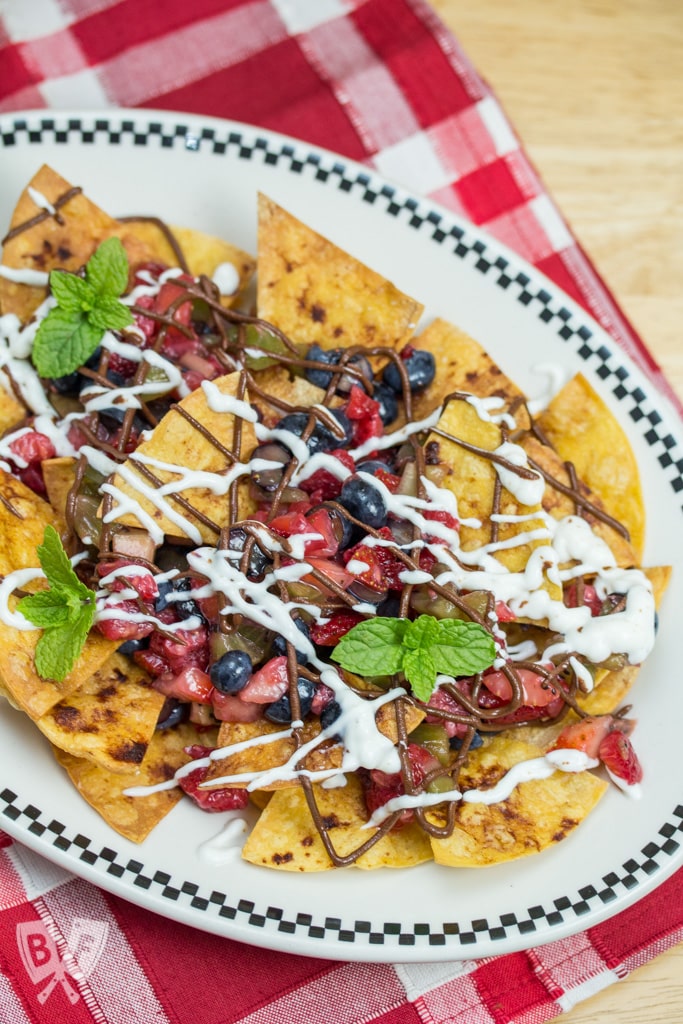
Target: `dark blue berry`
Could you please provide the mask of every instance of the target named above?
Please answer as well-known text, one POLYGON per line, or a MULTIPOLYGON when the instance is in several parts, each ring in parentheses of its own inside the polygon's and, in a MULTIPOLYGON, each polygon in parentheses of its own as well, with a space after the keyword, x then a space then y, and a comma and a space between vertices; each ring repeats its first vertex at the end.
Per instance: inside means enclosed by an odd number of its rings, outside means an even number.
MULTIPOLYGON (((416 349, 402 362, 407 373, 409 385, 411 392, 418 392, 423 390, 433 382, 435 375, 435 359, 431 353, 423 350, 416 349)), ((383 382, 397 394, 402 393, 403 388, 401 375, 396 364, 392 361, 385 368, 382 375, 383 382)))
POLYGON ((248 682, 253 672, 252 662, 248 654, 241 650, 233 650, 225 653, 210 668, 210 678, 215 688, 220 692, 226 694, 235 694, 242 690, 248 682))
POLYGON ((376 610, 376 615, 383 617, 393 617, 398 618, 400 610, 400 596, 396 594, 391 593, 381 601, 376 610))
POLYGON ((162 581, 158 586, 159 592, 155 602, 155 611, 158 613, 170 607, 175 611, 179 620, 194 616, 205 619, 196 601, 190 597, 177 599, 172 599, 171 595, 186 593, 193 589, 195 582, 191 577, 184 576, 162 581))
MULTIPOLYGON (((287 648, 285 639, 280 635, 276 635, 273 640, 272 645, 273 656, 282 656, 287 654, 287 648)), ((297 616, 292 620, 299 631, 308 639, 310 632, 309 627, 305 621, 297 616)), ((297 649, 296 653, 298 664, 305 665, 308 661, 308 656, 297 649)))
POLYGON ((367 473, 373 475, 379 471, 382 472, 391 472, 388 464, 378 459, 366 459, 357 463, 355 471, 367 473))
POLYGON ((128 656, 132 656, 135 652, 146 649, 149 645, 149 637, 143 637, 141 638, 135 638, 124 641, 117 649, 117 653, 128 656))
MULTIPOLYGON (((322 363, 336 367, 343 353, 341 349, 335 349, 325 350, 315 343, 310 346, 305 357, 308 360, 322 363)), ((307 368, 305 371, 305 376, 308 381, 323 390, 328 388, 333 376, 333 372, 314 368, 307 368)))
POLYGON ((84 383, 85 379, 79 372, 75 371, 67 375, 51 379, 51 385, 57 393, 67 395, 78 395, 84 383))
POLYGON ((169 729, 182 723, 189 717, 189 703, 180 701, 173 698, 167 698, 162 707, 156 727, 159 730, 169 729))
POLYGON ((388 426, 396 420, 399 410, 396 394, 386 383, 379 382, 375 385, 372 398, 379 403, 379 414, 384 426, 388 426))
POLYGON ((322 729, 326 729, 334 723, 339 717, 341 713, 341 707, 336 700, 332 700, 324 707, 320 715, 320 723, 322 729))
MULTIPOLYGON (((344 436, 340 437, 335 433, 324 423, 317 420, 310 435, 305 442, 310 453, 325 452, 344 447, 352 438, 352 428, 350 422, 346 416, 338 410, 329 410, 335 419, 339 422, 344 432, 344 436)), ((309 423, 309 414, 304 412, 295 412, 287 415, 277 423, 276 429, 288 431, 298 437, 302 436, 309 423)), ((282 439, 280 443, 287 444, 282 439)))
POLYGON ((369 481, 354 474, 344 482, 338 502, 345 507, 350 514, 371 528, 379 529, 386 524, 388 512, 383 498, 379 490, 369 481))
POLYGON ((342 551, 349 547, 360 539, 357 535, 359 530, 348 518, 343 509, 339 508, 338 505, 331 502, 324 502, 311 508, 305 515, 308 516, 320 509, 324 509, 328 514, 331 520, 333 530, 335 537, 339 544, 339 550, 342 551))
POLYGON ((278 464, 272 468, 252 470, 251 477, 256 485, 268 493, 276 491, 281 483, 285 465, 291 461, 291 453, 283 446, 273 442, 269 442, 256 447, 252 453, 251 459, 261 459, 278 464))
MULTIPOLYGON (((263 577, 270 565, 270 560, 254 540, 250 548, 246 576, 251 580, 263 577)), ((249 535, 242 527, 234 527, 229 530, 228 549, 241 555, 244 551, 249 535)), ((241 565, 241 559, 236 556, 235 563, 241 565)))
MULTIPOLYGON (((483 742, 482 736, 477 732, 475 731, 468 749, 471 750, 476 749, 482 746, 483 742)), ((450 738, 449 743, 450 748, 454 750, 459 750, 462 746, 462 738, 455 736, 450 738)))
MULTIPOLYGON (((288 693, 282 696, 279 700, 267 706, 264 713, 266 718, 275 723, 289 723, 292 719, 290 697, 288 693)), ((297 681, 297 687, 300 705, 300 715, 303 719, 310 712, 316 686, 314 682, 304 677, 300 676, 297 681)))

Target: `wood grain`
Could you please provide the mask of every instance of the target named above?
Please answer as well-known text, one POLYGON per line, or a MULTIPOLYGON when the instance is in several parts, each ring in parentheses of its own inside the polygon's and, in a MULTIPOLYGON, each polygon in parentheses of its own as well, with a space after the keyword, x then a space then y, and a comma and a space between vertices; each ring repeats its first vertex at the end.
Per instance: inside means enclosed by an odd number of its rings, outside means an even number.
MULTIPOLYGON (((470 59, 496 92, 545 183, 626 314, 660 363, 678 394, 683 397, 683 288, 683 4, 678 0, 458 0, 431 0, 432 6, 459 39, 470 59)), ((677 947, 570 1011, 561 1019, 569 1024, 667 1024, 683 1020, 683 946, 677 947)))

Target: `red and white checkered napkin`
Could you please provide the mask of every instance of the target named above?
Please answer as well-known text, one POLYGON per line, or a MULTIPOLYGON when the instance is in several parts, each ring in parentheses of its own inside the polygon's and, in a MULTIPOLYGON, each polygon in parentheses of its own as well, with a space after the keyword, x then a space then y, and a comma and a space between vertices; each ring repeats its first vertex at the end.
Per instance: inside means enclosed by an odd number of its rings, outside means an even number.
MULTIPOLYGON (((538 267, 590 311, 663 392, 673 397, 661 374, 568 229, 529 162, 498 103, 452 37, 423 0, 164 0, 5 0, 0 7, 0 112, 43 107, 63 108, 145 106, 234 118, 286 133, 371 164, 381 172, 481 224, 538 267)), ((204 1024, 354 1022, 499 1024, 548 1021, 683 939, 683 871, 627 911, 587 932, 525 953, 439 965, 356 965, 263 951, 195 931, 125 903, 62 871, 0 834, 0 1021, 14 1024, 65 1019, 75 1022, 204 1024), (74 930, 100 921, 101 934, 88 936, 92 952, 87 978, 76 983, 68 972, 68 949, 74 930)))

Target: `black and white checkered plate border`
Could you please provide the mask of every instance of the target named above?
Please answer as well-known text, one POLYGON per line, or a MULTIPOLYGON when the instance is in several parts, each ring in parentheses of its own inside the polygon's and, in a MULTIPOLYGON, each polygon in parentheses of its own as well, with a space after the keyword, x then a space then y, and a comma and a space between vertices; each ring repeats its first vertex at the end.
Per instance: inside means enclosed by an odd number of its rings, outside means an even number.
MULTIPOLYGON (((311 151, 303 144, 243 126, 222 127, 218 121, 197 128, 196 119, 155 119, 150 111, 120 115, 43 116, 39 114, 0 118, 0 155, 18 145, 62 144, 151 147, 208 152, 218 157, 265 163, 320 182, 381 209, 388 217, 399 218, 489 279, 535 313, 608 386, 651 449, 676 496, 683 492, 683 456, 650 397, 636 381, 619 350, 594 332, 583 313, 572 308, 554 286, 538 285, 531 274, 517 268, 522 261, 502 255, 498 246, 445 212, 378 179, 373 173, 322 151, 311 151)), ((606 916, 603 909, 639 887, 648 892, 655 873, 670 870, 672 856, 678 859, 683 833, 683 805, 678 805, 640 852, 593 884, 554 900, 551 906, 529 906, 524 913, 502 913, 497 920, 445 921, 441 923, 348 921, 333 917, 297 913, 292 919, 281 909, 231 897, 222 891, 204 891, 200 885, 148 868, 142 860, 128 858, 111 846, 101 847, 34 805, 25 805, 9 786, 0 792, 0 825, 19 838, 28 837, 49 857, 51 849, 78 874, 80 864, 104 886, 120 892, 123 883, 135 902, 135 892, 149 892, 168 904, 170 917, 175 907, 201 914, 198 926, 220 932, 223 920, 254 931, 254 943, 274 934, 320 940, 319 955, 330 955, 323 942, 343 943, 353 959, 353 946, 397 948, 446 948, 450 955, 476 955, 483 943, 488 953, 499 942, 516 948, 553 938, 553 932, 565 933, 568 925, 606 916)))

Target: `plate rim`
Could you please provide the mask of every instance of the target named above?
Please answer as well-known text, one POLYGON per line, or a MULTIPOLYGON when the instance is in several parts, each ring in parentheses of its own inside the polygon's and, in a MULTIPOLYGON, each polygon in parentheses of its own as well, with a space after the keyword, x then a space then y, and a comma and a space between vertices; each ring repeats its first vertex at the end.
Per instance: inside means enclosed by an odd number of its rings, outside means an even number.
MULTIPOLYGON (((280 147, 280 156, 295 162, 299 153, 316 158, 309 162, 328 173, 338 173, 341 182, 353 178, 347 190, 376 187, 387 203, 409 212, 412 219, 419 220, 419 230, 426 223, 467 250, 460 258, 468 258, 471 252, 484 264, 487 250, 501 255, 510 265, 520 268, 513 282, 521 285, 517 299, 526 305, 533 301, 541 301, 539 317, 547 323, 556 317, 563 323, 558 332, 567 341, 575 335, 586 348, 590 339, 599 344, 588 355, 598 355, 608 376, 623 368, 634 383, 634 397, 639 391, 643 398, 634 398, 639 409, 652 394, 667 414, 659 419, 666 425, 668 420, 675 441, 676 428, 680 431, 680 419, 666 396, 660 395, 656 386, 588 312, 539 270, 484 230, 428 198, 415 195, 408 189, 392 183, 371 168, 323 148, 249 123, 173 111, 158 111, 151 108, 56 111, 51 109, 16 111, 0 115, 0 158, 11 149, 7 141, 7 124, 14 130, 37 131, 29 125, 41 124, 40 131, 64 131, 54 125, 66 125, 66 143, 85 145, 86 124, 120 124, 146 122, 148 131, 156 123, 174 128, 168 146, 170 152, 179 140, 183 149, 200 149, 202 144, 223 147, 216 155, 225 155, 227 145, 216 137, 216 131, 257 140, 251 151, 262 150, 264 155, 277 155, 272 147, 280 147), (69 131, 81 131, 81 140, 68 140, 69 131), (622 366, 609 370, 608 362, 616 359, 622 366), (553 299, 560 302, 560 311, 553 308, 553 299), (333 171, 326 170, 324 163, 332 164, 333 171), (451 224, 447 233, 441 225, 451 224), (533 282, 535 292, 527 291, 533 282)), ((598 924, 647 895, 680 867, 683 856, 673 834, 683 832, 683 806, 670 813, 674 816, 680 811, 680 821, 664 823, 656 834, 664 838, 661 847, 647 852, 651 842, 640 851, 646 859, 636 868, 646 875, 632 883, 615 878, 625 890, 618 896, 609 884, 601 891, 589 886, 569 919, 561 917, 569 908, 556 906, 553 912, 541 907, 529 909, 541 912, 527 922, 518 922, 518 935, 499 937, 491 933, 491 929, 473 927, 481 922, 472 922, 472 933, 456 932, 428 946, 413 933, 413 943, 403 944, 403 934, 390 933, 364 945, 338 937, 338 949, 346 960, 414 962, 422 960, 446 960, 518 951, 582 931, 588 925, 598 924), (657 855, 664 854, 670 859, 658 864, 657 855)), ((10 815, 17 809, 7 787, 0 793, 0 803, 4 804, 0 821, 5 831, 34 850, 101 887, 139 905, 181 922, 235 939, 311 956, 329 957, 329 953, 318 939, 330 944, 330 934, 310 935, 311 923, 301 922, 300 927, 310 929, 306 940, 289 929, 280 932, 262 926, 235 924, 235 917, 222 919, 206 916, 206 907, 203 918, 197 908, 175 902, 174 906, 163 904, 159 898, 145 898, 150 889, 136 888, 97 868, 86 859, 94 854, 79 842, 79 835, 70 840, 67 849, 60 848, 59 841, 67 842, 62 830, 47 844, 44 834, 50 826, 41 824, 42 812, 28 814, 31 825, 17 826, 21 813, 13 820, 10 815), (82 850, 78 857, 70 851, 75 846, 82 850)), ((207 900, 189 891, 195 883, 181 883, 180 890, 191 900, 207 900)), ((262 917, 251 907, 239 912, 251 917, 262 917)), ((651 413, 643 413, 646 419, 658 411, 650 401, 651 413)), ((27 145, 39 145, 41 140, 26 139, 27 145)), ((111 138, 101 140, 106 146, 115 144, 111 138)), ((485 274, 491 269, 474 266, 485 274)), ((438 933, 429 932, 429 942, 438 933)), ((659 424, 652 422, 650 432, 659 424)))

